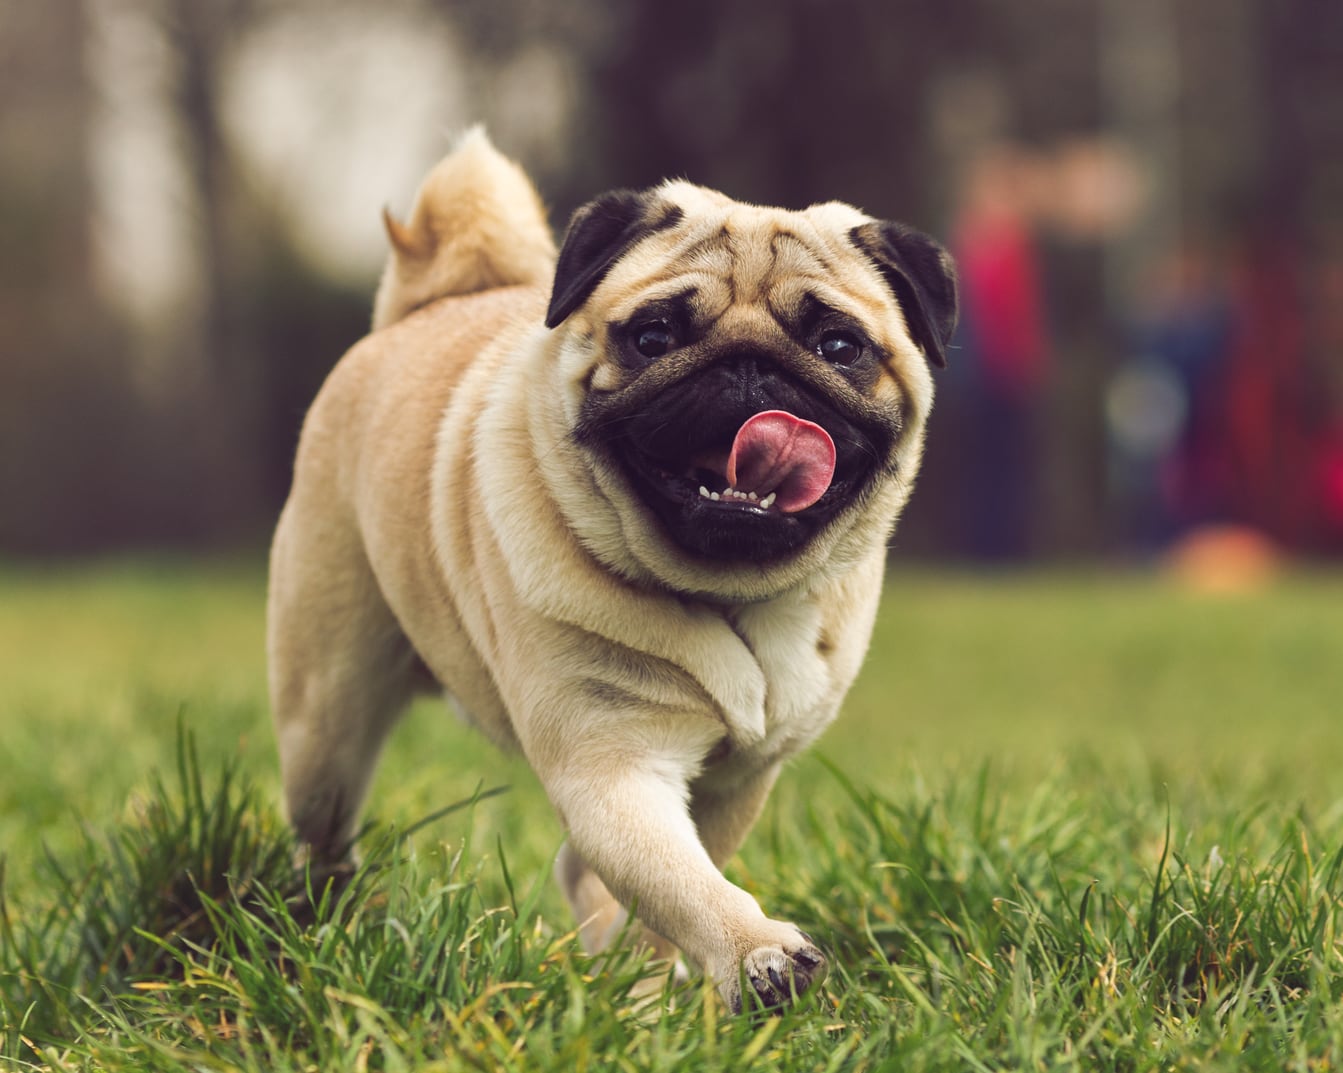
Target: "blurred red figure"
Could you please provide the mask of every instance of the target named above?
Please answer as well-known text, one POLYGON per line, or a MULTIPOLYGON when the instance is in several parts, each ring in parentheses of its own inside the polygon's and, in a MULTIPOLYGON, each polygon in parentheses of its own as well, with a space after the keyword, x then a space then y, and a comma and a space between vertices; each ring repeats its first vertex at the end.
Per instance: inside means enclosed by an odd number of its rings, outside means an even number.
POLYGON ((967 549, 974 557, 997 562, 1025 558, 1031 551, 1038 483, 1039 400, 1047 372, 1049 345, 1039 259, 1032 225, 1038 185, 1036 167, 1024 153, 1003 145, 978 156, 968 168, 951 236, 960 276, 961 316, 956 357, 965 386, 966 427, 961 430, 967 499, 964 514, 967 549))

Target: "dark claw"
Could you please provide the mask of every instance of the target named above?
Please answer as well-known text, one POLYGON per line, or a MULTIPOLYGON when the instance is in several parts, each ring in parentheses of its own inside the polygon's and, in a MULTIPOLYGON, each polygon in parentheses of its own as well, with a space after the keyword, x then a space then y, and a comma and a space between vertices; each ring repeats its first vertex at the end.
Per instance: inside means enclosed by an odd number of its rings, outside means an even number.
POLYGON ((791 961, 781 969, 768 963, 755 972, 743 964, 743 988, 747 983, 755 993, 754 1001, 748 1000, 745 994, 739 994, 732 999, 733 1014, 753 1007, 760 1011, 777 1012, 812 989, 826 974, 826 957, 812 944, 804 948, 793 952, 783 951, 791 961))
POLYGON ((750 982, 762 1006, 767 1009, 777 1008, 784 1002, 784 993, 775 990, 767 980, 762 977, 751 975, 750 982))

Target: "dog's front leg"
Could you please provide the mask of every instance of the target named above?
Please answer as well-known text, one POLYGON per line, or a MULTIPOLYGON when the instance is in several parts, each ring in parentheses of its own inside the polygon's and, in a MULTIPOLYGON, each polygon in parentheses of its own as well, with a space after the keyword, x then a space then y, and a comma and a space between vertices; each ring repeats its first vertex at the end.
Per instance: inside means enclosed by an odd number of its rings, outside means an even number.
POLYGON ((824 977, 826 963, 820 951, 794 925, 768 918, 749 894, 727 881, 700 839, 689 809, 689 785, 699 762, 674 750, 634 751, 606 741, 590 752, 587 747, 572 749, 566 757, 537 769, 568 830, 573 852, 589 864, 620 903, 632 907, 645 926, 676 945, 713 978, 733 1011, 742 1009, 741 981, 743 976, 765 1005, 783 1005, 824 977))

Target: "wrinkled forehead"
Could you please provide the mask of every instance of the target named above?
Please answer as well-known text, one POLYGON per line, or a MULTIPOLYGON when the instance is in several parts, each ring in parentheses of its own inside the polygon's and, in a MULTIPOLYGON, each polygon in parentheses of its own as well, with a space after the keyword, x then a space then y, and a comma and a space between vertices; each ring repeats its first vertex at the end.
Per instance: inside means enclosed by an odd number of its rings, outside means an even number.
POLYGON ((848 205, 833 202, 795 211, 742 204, 714 191, 675 181, 664 186, 661 192, 682 211, 678 222, 638 243, 615 267, 610 280, 619 296, 608 312, 616 322, 633 316, 641 305, 693 292, 693 304, 701 315, 714 318, 730 306, 764 306, 776 317, 788 319, 810 298, 862 314, 874 322, 892 307, 889 293, 848 234, 870 218, 848 205))

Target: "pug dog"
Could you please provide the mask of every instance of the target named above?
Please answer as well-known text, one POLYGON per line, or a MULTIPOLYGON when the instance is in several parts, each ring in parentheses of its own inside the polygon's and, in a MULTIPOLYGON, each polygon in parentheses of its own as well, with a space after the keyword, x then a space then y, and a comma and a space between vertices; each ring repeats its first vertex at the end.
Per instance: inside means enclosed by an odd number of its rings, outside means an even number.
POLYGON ((576 211, 557 255, 540 200, 528 178, 475 129, 426 177, 406 222, 385 215, 391 250, 375 301, 373 330, 336 365, 304 421, 291 492, 273 540, 268 609, 270 687, 288 814, 314 862, 343 860, 383 741, 414 692, 441 690, 494 742, 525 754, 567 833, 555 869, 589 951, 605 949, 635 909, 643 941, 670 962, 680 952, 709 975, 730 1008, 790 1004, 825 978, 826 957, 796 924, 774 919, 721 872, 755 821, 784 761, 811 743, 834 718, 866 652, 882 584, 888 539, 916 480, 933 390, 930 365, 942 365, 956 316, 956 276, 946 251, 923 233, 834 202, 795 211, 744 204, 685 181, 605 194, 576 211))

